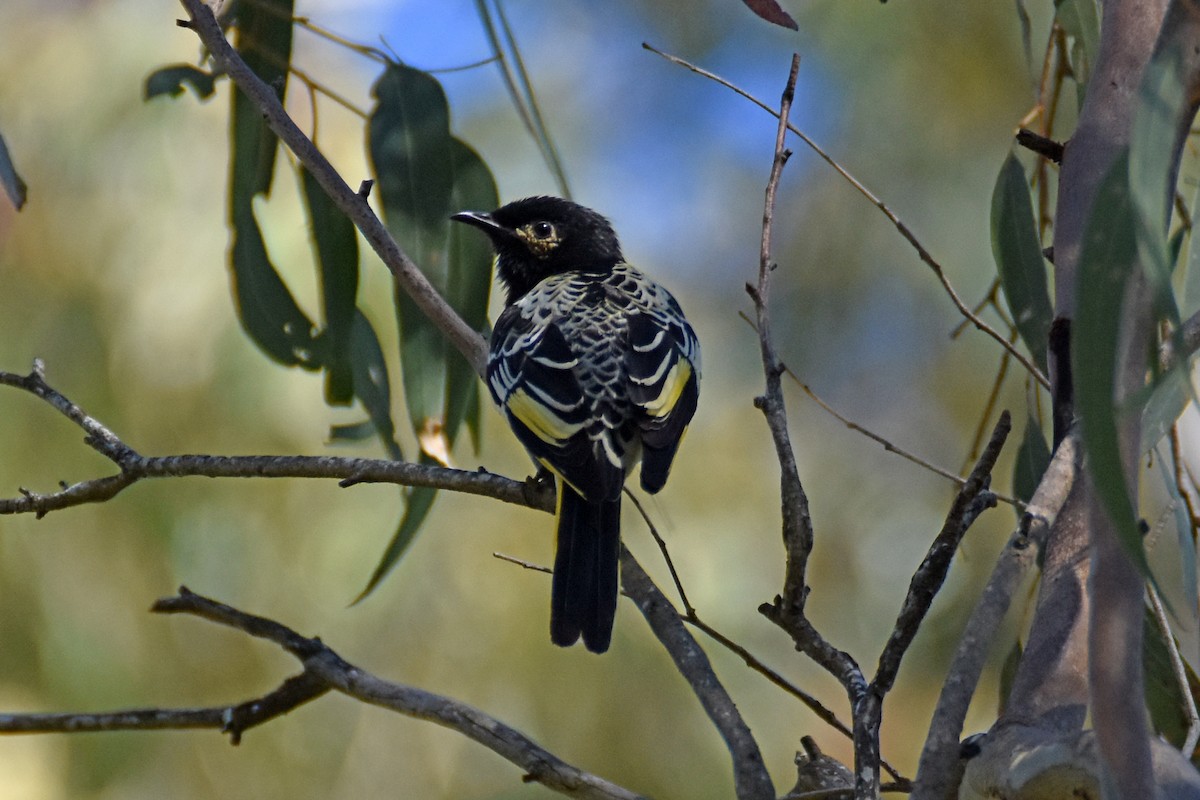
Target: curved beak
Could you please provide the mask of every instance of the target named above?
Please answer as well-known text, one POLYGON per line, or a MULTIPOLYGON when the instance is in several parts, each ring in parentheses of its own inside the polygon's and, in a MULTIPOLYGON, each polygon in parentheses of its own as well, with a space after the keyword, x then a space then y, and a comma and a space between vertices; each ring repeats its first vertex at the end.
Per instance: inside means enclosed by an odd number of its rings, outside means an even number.
POLYGON ((513 231, 497 222, 489 212, 464 211, 451 215, 450 220, 461 222, 480 229, 494 240, 498 238, 509 238, 515 235, 513 231))

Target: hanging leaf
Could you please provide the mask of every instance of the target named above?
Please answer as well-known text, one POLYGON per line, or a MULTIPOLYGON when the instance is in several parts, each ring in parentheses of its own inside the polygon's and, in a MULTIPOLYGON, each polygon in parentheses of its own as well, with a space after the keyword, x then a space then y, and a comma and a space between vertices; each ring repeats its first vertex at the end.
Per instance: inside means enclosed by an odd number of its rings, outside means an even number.
POLYGON ((11 201, 18 211, 22 210, 27 198, 27 186, 16 170, 7 147, 2 136, 0 136, 0 184, 11 201))
POLYGON ((163 67, 150 74, 145 81, 144 92, 144 99, 148 100, 161 95, 177 97, 185 91, 185 86, 191 86, 199 99, 207 99, 214 93, 215 75, 189 64, 176 64, 163 67))
MULTIPOLYGON (((1033 414, 1028 414, 1026 423, 1024 437, 1014 462, 1013 491, 1018 499, 1027 503, 1031 500, 1051 460, 1051 454, 1040 426, 1033 414)), ((1019 518, 1023 512, 1018 508, 1016 510, 1019 518)))
MULTIPOLYGON (((1187 349, 1182 339, 1182 323, 1173 281, 1177 245, 1173 244, 1168 234, 1177 176, 1174 157, 1180 132, 1176 123, 1187 111, 1187 99, 1184 84, 1182 57, 1178 46, 1156 52, 1146 69, 1140 88, 1130 141, 1129 183, 1132 202, 1136 213, 1138 254, 1151 292, 1156 320, 1168 322, 1176 353, 1186 353, 1187 349)), ((1187 358, 1176 359, 1175 369, 1190 398, 1194 399, 1189 378, 1190 370, 1187 358)))
POLYGON ((324 327, 319 340, 322 365, 326 372, 325 393, 328 404, 343 405, 353 400, 353 379, 350 353, 359 277, 359 261, 356 229, 350 219, 341 211, 307 170, 301 169, 302 185, 319 265, 324 321, 324 327))
POLYGON ((375 436, 377 432, 373 421, 369 419, 362 422, 331 426, 328 439, 332 442, 358 442, 365 441, 375 436))
POLYGON ((766 21, 779 26, 793 30, 798 30, 798 26, 795 20, 774 0, 742 0, 745 5, 755 14, 766 21))
MULTIPOLYGON (((235 47, 247 65, 264 82, 276 88, 282 102, 285 93, 292 46, 293 0, 240 0, 236 7, 237 21, 235 47)), ((240 91, 232 91, 232 111, 231 134, 233 146, 231 176, 231 209, 235 210, 248 203, 254 194, 269 194, 278 140, 256 106, 240 91)))
POLYGON ((299 307, 270 260, 251 206, 247 205, 233 220, 233 244, 231 250, 232 279, 239 318, 248 335, 270 357, 284 365, 315 369, 320 366, 314 359, 313 323, 299 307))
MULTIPOLYGON (((1158 464, 1164 486, 1170 494, 1180 554, 1180 568, 1183 593, 1185 597, 1197 597, 1198 588, 1196 543, 1193 538, 1192 523, 1185 500, 1181 495, 1174 476, 1171 471, 1172 461, 1156 452, 1154 461, 1158 464)), ((1187 625, 1194 631, 1198 611, 1195 603, 1186 603, 1182 610, 1188 614, 1187 625)))
POLYGON ((371 323, 361 311, 355 310, 351 331, 351 347, 352 381, 355 394, 367 412, 370 421, 390 457, 394 460, 403 460, 403 454, 395 438, 395 427, 391 414, 391 391, 385 359, 379 340, 371 323))
MULTIPOLYGON (((377 102, 369 121, 369 146, 386 225, 403 249, 413 258, 436 289, 445 296, 449 277, 447 246, 454 180, 452 142, 447 101, 440 85, 431 75, 399 64, 389 64, 373 89, 377 102)), ((451 354, 443 333, 428 319, 399 286, 394 297, 400 334, 401 364, 405 396, 411 421, 419 437, 444 430, 446 365, 451 354)))
POLYGON ((1096 0, 1055 0, 1055 18, 1072 40, 1073 46, 1069 54, 1070 64, 1078 89, 1078 98, 1081 106, 1090 70, 1096 59, 1098 53, 1100 36, 1100 15, 1096 0))
POLYGON ((1187 372, 1180 370, 1173 370, 1158 377, 1142 409, 1141 442, 1143 454, 1149 453, 1167 434, 1183 412, 1193 393, 1187 372))
POLYGON ((1073 324, 1072 366, 1076 384, 1076 407, 1080 417, 1087 458, 1086 463, 1094 485, 1113 522, 1118 537, 1141 572, 1149 577, 1149 569, 1126 478, 1118 437, 1119 410, 1115 402, 1119 333, 1125 289, 1136 266, 1137 246, 1133 206, 1128 185, 1128 155, 1119 156, 1098 189, 1085 230, 1077 280, 1077 315, 1073 324))
MULTIPOLYGON (((405 509, 404 515, 384 554, 364 589, 352 603, 357 603, 366 598, 392 570, 413 540, 421 525, 428 515, 437 496, 437 490, 425 487, 413 487, 406 492, 405 509)), ((437 463, 431 458, 422 454, 420 463, 430 465, 437 463)))
MULTIPOLYGON (((229 218, 233 233, 231 268, 239 316, 245 330, 267 355, 283 364, 317 368, 313 352, 313 324, 301 310, 270 260, 253 209, 254 196, 269 193, 277 142, 258 109, 239 91, 232 91, 231 160, 229 195, 229 218)), ((278 87, 282 97, 291 50, 292 8, 291 0, 258 0, 237 4, 237 49, 247 64, 263 81, 278 87)))
MULTIPOLYGON (((487 240, 465 226, 452 225, 449 237, 449 272, 446 299, 474 330, 483 330, 488 326, 487 314, 492 278, 492 250, 487 240)), ((450 444, 454 442, 461 424, 465 422, 471 435, 474 449, 479 450, 480 380, 466 359, 451 357, 447 368, 446 391, 447 403, 445 428, 450 444)), ((456 210, 484 209, 489 210, 499 206, 498 192, 493 178, 486 165, 474 150, 456 138, 452 143, 454 182, 451 203, 456 210)))
POLYGON ((1047 373, 1047 353, 1049 329, 1053 318, 1053 311, 1047 288, 1047 270, 1039 241, 1025 173, 1015 155, 1010 153, 1002 166, 993 191, 991 213, 992 248, 1005 298, 1022 339, 1041 371, 1047 373))

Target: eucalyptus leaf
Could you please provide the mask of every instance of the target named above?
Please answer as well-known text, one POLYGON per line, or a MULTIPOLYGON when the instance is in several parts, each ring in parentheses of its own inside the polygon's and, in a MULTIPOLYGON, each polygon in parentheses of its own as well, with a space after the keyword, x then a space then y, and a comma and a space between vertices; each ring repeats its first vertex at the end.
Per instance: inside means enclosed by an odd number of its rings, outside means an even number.
MULTIPOLYGON (((1045 438, 1036 418, 1030 413, 1027 418, 1023 440, 1018 451, 1014 464, 1013 489, 1017 499, 1027 503, 1032 497, 1051 460, 1051 454, 1045 438)), ((1016 510, 1019 517, 1022 512, 1019 508, 1016 510)))
MULTIPOLYGON (((1185 597, 1197 597, 1198 588, 1196 543, 1193 537, 1192 523, 1186 502, 1181 495, 1170 466, 1172 460, 1163 457, 1162 453, 1157 452, 1154 461, 1158 464, 1164 486, 1172 498, 1172 506, 1180 555, 1180 568, 1183 593, 1185 597)), ((1186 623, 1190 629, 1195 630, 1197 617, 1197 608, 1195 603, 1183 603, 1189 617, 1186 623)))
POLYGON ((1054 315, 1047 287, 1047 270, 1039 241, 1025 173, 1015 155, 1010 153, 1002 166, 993 191, 991 213, 991 232, 993 253, 1006 300, 1021 337, 1042 373, 1047 373, 1047 353, 1049 329, 1054 315))
MULTIPOLYGON (((235 47, 247 65, 263 81, 276 88, 281 100, 285 94, 292 48, 293 0, 240 0, 236 6, 237 21, 235 47)), ((231 137, 233 142, 230 204, 233 209, 247 203, 254 194, 269 194, 278 140, 265 121, 261 112, 241 91, 233 91, 231 137)))
POLYGON ((356 229, 350 219, 341 211, 307 170, 301 169, 302 184, 319 264, 324 320, 324 327, 320 339, 321 362, 326 372, 325 394, 327 403, 341 405, 350 403, 353 398, 353 371, 350 354, 359 278, 359 259, 356 229))
MULTIPOLYGON (((454 176, 452 142, 447 101, 439 82, 427 73, 399 64, 389 64, 373 89, 376 102, 369 121, 369 147, 385 221, 390 232, 440 293, 445 295, 449 278, 447 245, 452 207, 454 176)), ((397 286, 394 299, 400 335, 401 364, 406 402, 412 424, 419 437, 437 435, 444 429, 446 366, 450 351, 444 335, 397 286)))
MULTIPOLYGON (((493 251, 486 239, 464 225, 451 225, 449 239, 449 273, 445 298, 474 330, 484 330, 488 324, 487 313, 492 280, 493 251)), ((453 352, 447 365, 446 386, 446 432, 450 443, 454 442, 462 423, 467 424, 475 451, 479 449, 480 380, 471 365, 453 352)), ((468 145, 456 139, 452 143, 454 174, 452 204, 457 210, 490 209, 500 206, 494 179, 483 160, 468 145)))
POLYGON ((1087 83, 1091 68, 1095 63, 1098 53, 1100 37, 1100 11, 1096 0, 1055 0, 1055 19, 1075 42, 1070 55, 1072 71, 1080 91, 1079 100, 1082 105, 1083 89, 1087 83))
POLYGON ((1167 434, 1183 412, 1193 394, 1187 370, 1173 370, 1158 377, 1152 388, 1142 409, 1141 442, 1143 454, 1149 453, 1167 434))
POLYGON ((330 426, 329 439, 332 442, 357 442, 369 439, 376 435, 376 426, 370 418, 357 423, 352 423, 330 426))
POLYGON ((403 460, 401 449, 395 438, 395 425, 391 415, 391 393, 385 357, 377 335, 371 323, 361 311, 356 310, 351 329, 351 359, 355 394, 366 411, 389 457, 395 460, 403 460))
POLYGON ((146 79, 144 87, 144 99, 148 100, 161 95, 177 97, 185 91, 185 87, 190 85, 199 99, 206 99, 213 95, 215 88, 215 75, 189 64, 175 64, 163 67, 151 73, 146 79))
MULTIPOLYGON (((397 529, 367 584, 360 594, 353 602, 358 603, 370 594, 396 565, 411 543, 430 512, 438 490, 426 487, 412 487, 405 494, 405 511, 397 529)), ((422 454, 420 463, 431 464, 436 463, 427 456, 422 454)))
POLYGON ((1085 229, 1077 279, 1077 311, 1072 332, 1072 364, 1076 390, 1076 408, 1080 418, 1087 457, 1086 465, 1098 494, 1102 499, 1119 539, 1140 571, 1150 577, 1143 543, 1126 478, 1118 436, 1118 410, 1115 399, 1120 324, 1125 290, 1136 267, 1137 245, 1133 205, 1128 184, 1128 153, 1117 158, 1099 187, 1085 229))
POLYGON ((13 163, 7 146, 2 136, 0 136, 0 184, 11 201, 18 211, 22 209, 27 199, 27 185, 17 172, 13 163))
POLYGON ((247 205, 233 217, 233 244, 231 250, 232 279, 239 318, 248 335, 268 356, 284 365, 316 369, 319 365, 314 359, 314 324, 300 308, 270 260, 251 205, 247 205))

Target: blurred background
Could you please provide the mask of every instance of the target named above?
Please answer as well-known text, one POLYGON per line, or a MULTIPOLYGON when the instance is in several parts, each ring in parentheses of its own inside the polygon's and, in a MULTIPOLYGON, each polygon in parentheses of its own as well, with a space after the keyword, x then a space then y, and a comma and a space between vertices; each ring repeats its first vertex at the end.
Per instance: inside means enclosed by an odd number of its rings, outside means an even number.
MULTIPOLYGON (((734 0, 690 2, 507 0, 505 6, 578 200, 612 217, 628 257, 672 287, 705 346, 702 403, 667 489, 648 503, 699 615, 849 720, 843 691, 755 611, 783 586, 776 464, 766 426, 751 401, 763 385, 755 335, 738 314, 751 308, 742 286, 754 275, 775 121, 740 97, 643 49, 643 41, 697 63, 777 105, 793 50, 803 57, 793 120, 876 193, 916 232, 969 304, 985 296, 993 275, 988 224, 992 186, 1017 124, 1032 104, 1050 4, 1030 4, 1036 65, 1029 65, 1012 3, 784 1, 800 32, 771 27, 734 0)), ((732 797, 729 759, 717 734, 632 605, 622 600, 610 654, 557 649, 548 642, 548 578, 493 558, 493 551, 550 564, 553 522, 547 515, 474 497, 441 496, 418 541, 376 593, 351 608, 393 531, 401 506, 394 486, 337 487, 333 481, 180 479, 142 482, 107 504, 0 520, 0 713, 230 704, 267 692, 298 667, 280 650, 193 619, 152 617, 146 608, 181 584, 324 639, 350 661, 382 677, 460 698, 521 729, 567 761, 649 796, 732 797)), ((40 356, 52 383, 142 453, 379 454, 377 447, 328 446, 328 427, 362 418, 324 405, 320 377, 270 363, 239 330, 229 293, 225 199, 229 84, 214 98, 141 101, 144 77, 162 64, 198 59, 197 38, 173 22, 184 13, 174 2, 8 0, 0 5, 0 129, 31 191, 23 213, 0 201, 0 369, 22 373, 40 356)), ((951 340, 960 318, 931 273, 882 215, 797 141, 780 188, 773 315, 782 360, 844 414, 937 464, 957 471, 968 452, 1001 357, 999 347, 972 329, 951 340)), ((88 798, 550 797, 509 763, 454 733, 330 695, 247 735, 239 748, 214 731, 0 737, 0 797, 33 800, 88 798)), ((817 531, 810 613, 827 636, 872 672, 910 578, 950 505, 952 486, 842 426, 790 386, 791 428, 817 531)), ((975 525, 885 707, 883 754, 911 778, 951 648, 1015 516, 1002 504, 975 525)), ((296 12, 350 39, 383 46, 420 69, 443 70, 486 59, 490 49, 471 0, 300 0, 296 12)), ((554 191, 554 182, 512 109, 495 65, 438 74, 449 94, 455 131, 492 166, 503 199, 554 191)), ((0 390, 0 497, 111 473, 112 467, 82 443, 80 431, 34 397, 0 390)), ((781 795, 794 783, 793 757, 802 734, 849 761, 850 743, 714 643, 700 639, 757 737, 781 795)), ((318 297, 304 224, 285 168, 260 216, 273 257, 310 310, 318 297)), ((298 30, 294 63, 366 109, 377 64, 298 30)), ((318 140, 352 186, 368 174, 360 119, 320 97, 318 140)), ((530 465, 497 413, 485 409, 482 451, 457 451, 457 464, 524 478, 530 465)), ((1030 600, 1022 593, 977 698, 967 732, 985 728, 996 712, 997 671, 1030 600)), ((390 280, 373 254, 365 256, 360 301, 388 332, 390 280)), ((996 483, 1005 492, 1027 403, 1024 377, 1011 369, 999 400, 1018 420, 996 483)), ((627 507, 625 541, 667 591, 670 579, 644 524, 627 507)), ((311 98, 293 81, 288 107, 311 130, 311 98)))

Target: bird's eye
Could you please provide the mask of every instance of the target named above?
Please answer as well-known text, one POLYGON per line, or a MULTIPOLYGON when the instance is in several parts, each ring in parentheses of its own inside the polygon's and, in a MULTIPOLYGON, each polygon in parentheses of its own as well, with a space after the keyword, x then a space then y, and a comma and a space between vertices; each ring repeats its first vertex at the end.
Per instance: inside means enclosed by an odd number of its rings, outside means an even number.
POLYGON ((540 221, 534 223, 531 227, 533 235, 539 239, 548 239, 553 237, 555 231, 554 227, 551 223, 544 221, 540 221))

